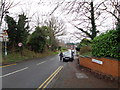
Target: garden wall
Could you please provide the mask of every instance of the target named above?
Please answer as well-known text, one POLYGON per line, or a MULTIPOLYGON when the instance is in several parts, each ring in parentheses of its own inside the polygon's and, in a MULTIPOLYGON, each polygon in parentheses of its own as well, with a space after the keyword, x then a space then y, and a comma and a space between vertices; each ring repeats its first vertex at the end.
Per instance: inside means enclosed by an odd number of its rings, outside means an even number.
POLYGON ((89 57, 80 57, 79 60, 79 64, 85 67, 92 69, 92 70, 100 72, 104 74, 111 75, 114 77, 120 77, 120 61, 112 59, 105 58, 101 58, 89 57))

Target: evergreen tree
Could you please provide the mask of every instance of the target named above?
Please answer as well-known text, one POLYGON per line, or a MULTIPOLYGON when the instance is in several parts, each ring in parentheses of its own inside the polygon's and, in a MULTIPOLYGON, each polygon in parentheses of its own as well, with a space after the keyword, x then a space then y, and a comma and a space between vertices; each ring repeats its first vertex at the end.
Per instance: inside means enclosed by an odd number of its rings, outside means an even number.
POLYGON ((18 38, 17 33, 17 28, 16 21, 11 17, 7 15, 6 16, 5 21, 7 22, 8 26, 8 36, 9 40, 8 44, 8 48, 11 49, 15 48, 17 45, 18 38))
POLYGON ((31 35, 29 39, 27 44, 28 44, 32 51, 38 52, 39 53, 40 52, 41 54, 44 50, 46 46, 47 38, 46 40, 47 34, 47 28, 45 26, 39 27, 38 25, 35 29, 35 30, 31 35))
POLYGON ((24 46, 26 43, 27 38, 29 34, 28 30, 29 26, 27 26, 27 18, 24 14, 20 14, 22 15, 19 15, 19 18, 18 23, 11 17, 7 15, 6 16, 5 22, 6 21, 8 25, 8 39, 9 37, 8 48, 10 49, 14 49, 12 48, 17 49, 18 47, 18 43, 21 43, 19 42, 23 43, 24 46))
POLYGON ((25 46, 27 38, 29 33, 28 32, 28 28, 30 27, 26 26, 27 24, 27 18, 24 14, 20 14, 22 15, 19 15, 19 18, 17 28, 17 36, 19 36, 18 41, 23 43, 25 46))

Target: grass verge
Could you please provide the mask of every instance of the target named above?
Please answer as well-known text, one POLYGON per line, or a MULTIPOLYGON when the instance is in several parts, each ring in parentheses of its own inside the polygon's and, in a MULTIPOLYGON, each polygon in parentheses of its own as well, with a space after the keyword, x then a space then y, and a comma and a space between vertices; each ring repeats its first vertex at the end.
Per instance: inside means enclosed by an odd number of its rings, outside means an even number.
POLYGON ((7 53, 9 54, 7 56, 3 56, 2 63, 2 64, 6 64, 15 63, 27 60, 36 58, 40 58, 52 55, 57 54, 59 53, 57 52, 53 52, 49 51, 42 53, 36 53, 32 51, 25 49, 25 51, 24 49, 22 53, 18 52, 7 53))

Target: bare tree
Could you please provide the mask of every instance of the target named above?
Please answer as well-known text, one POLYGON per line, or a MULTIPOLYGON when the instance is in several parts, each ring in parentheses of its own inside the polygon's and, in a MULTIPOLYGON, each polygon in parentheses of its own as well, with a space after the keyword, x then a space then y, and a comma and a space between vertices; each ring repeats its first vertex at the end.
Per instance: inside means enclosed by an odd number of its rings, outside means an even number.
MULTIPOLYGON (((101 7, 104 2, 105 1, 94 4, 96 3, 92 0, 90 1, 83 0, 79 1, 81 0, 76 0, 68 2, 65 4, 65 9, 63 9, 67 11, 67 14, 72 14, 74 15, 74 19, 72 19, 72 22, 70 22, 72 25, 82 32, 88 37, 92 39, 98 35, 96 34, 100 32, 99 31, 98 32, 97 27, 101 25, 100 20, 101 18, 100 18, 103 12, 101 11, 103 10, 100 10, 101 7), (72 23, 75 23, 73 22, 77 23, 77 25, 72 23), (99 24, 97 23, 95 22, 99 22, 99 24)), ((104 21, 105 19, 105 17, 103 17, 104 21)))
POLYGON ((107 11, 108 13, 112 15, 115 19, 116 24, 116 28, 119 28, 120 30, 120 1, 118 0, 107 0, 104 4, 104 9, 101 9, 107 11))
POLYGON ((56 6, 49 15, 50 17, 62 4, 66 1, 64 0, 61 2, 60 1, 56 3, 56 6))
POLYGON ((53 36, 58 37, 66 34, 65 31, 66 27, 64 22, 62 21, 64 20, 58 20, 58 18, 55 18, 54 16, 52 17, 48 20, 47 25, 51 30, 51 31, 53 34, 53 36))
POLYGON ((58 44, 56 40, 57 40, 58 37, 65 35, 65 31, 66 27, 63 21, 62 20, 58 20, 58 18, 57 18, 53 16, 54 17, 52 17, 46 21, 46 24, 49 29, 48 33, 49 39, 49 45, 51 45, 51 48, 57 47, 55 46, 58 44))
POLYGON ((78 40, 82 40, 84 38, 88 38, 88 36, 87 36, 83 33, 79 32, 75 32, 70 34, 74 36, 73 37, 77 39, 78 40))
POLYGON ((9 9, 14 7, 20 3, 21 2, 19 2, 15 4, 14 3, 14 2, 7 1, 5 0, 1 0, 1 1, 0 5, 1 3, 0 8, 0 26, 1 28, 2 21, 5 14, 9 12, 8 11, 9 9))

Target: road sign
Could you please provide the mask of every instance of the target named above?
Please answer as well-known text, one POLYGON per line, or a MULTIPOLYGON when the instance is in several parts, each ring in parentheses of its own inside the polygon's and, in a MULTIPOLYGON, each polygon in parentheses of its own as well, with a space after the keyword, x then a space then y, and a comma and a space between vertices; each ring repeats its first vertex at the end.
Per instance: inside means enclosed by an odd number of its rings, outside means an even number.
POLYGON ((0 33, 0 41, 4 41, 8 42, 8 34, 3 32, 4 33, 0 33))
POLYGON ((103 61, 98 60, 94 59, 92 59, 92 62, 94 62, 98 64, 103 64, 103 61))
POLYGON ((23 44, 22 43, 18 43, 18 45, 20 48, 23 44))

